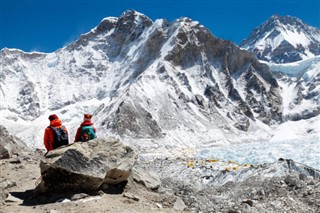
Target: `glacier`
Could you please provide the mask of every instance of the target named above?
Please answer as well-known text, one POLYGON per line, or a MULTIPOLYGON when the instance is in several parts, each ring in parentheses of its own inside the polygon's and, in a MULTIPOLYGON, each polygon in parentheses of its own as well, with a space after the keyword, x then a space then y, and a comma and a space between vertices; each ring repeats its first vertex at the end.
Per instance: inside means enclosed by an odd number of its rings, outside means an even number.
POLYGON ((310 136, 308 137, 292 139, 284 139, 277 141, 259 142, 243 143, 235 145, 223 145, 211 148, 208 148, 200 150, 196 153, 195 157, 199 159, 219 159, 225 161, 232 160, 240 164, 247 164, 260 165, 266 163, 271 163, 276 162, 279 158, 289 159, 307 165, 316 169, 320 170, 320 148, 319 137, 315 136, 310 136))

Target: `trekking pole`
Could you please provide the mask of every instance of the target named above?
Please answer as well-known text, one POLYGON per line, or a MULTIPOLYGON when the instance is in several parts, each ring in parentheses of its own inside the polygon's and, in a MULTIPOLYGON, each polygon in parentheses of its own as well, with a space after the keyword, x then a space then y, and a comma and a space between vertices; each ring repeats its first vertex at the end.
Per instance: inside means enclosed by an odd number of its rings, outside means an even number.
POLYGON ((44 154, 44 158, 48 153, 49 151, 48 151, 44 154))
POLYGON ((42 180, 42 175, 36 180, 35 185, 36 186, 38 186, 42 180))

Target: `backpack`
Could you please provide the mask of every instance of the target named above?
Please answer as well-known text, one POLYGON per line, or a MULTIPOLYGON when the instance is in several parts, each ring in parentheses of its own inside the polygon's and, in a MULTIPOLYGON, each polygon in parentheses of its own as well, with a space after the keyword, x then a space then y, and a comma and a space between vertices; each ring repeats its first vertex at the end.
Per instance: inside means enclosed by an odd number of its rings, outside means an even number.
POLYGON ((81 141, 84 142, 91 140, 95 138, 96 138, 95 131, 94 133, 94 129, 93 127, 89 125, 90 126, 82 126, 81 129, 81 141))
POLYGON ((52 126, 48 126, 51 130, 52 128, 54 138, 53 149, 55 149, 59 147, 64 145, 68 145, 68 135, 66 130, 64 126, 60 127, 62 128, 57 128, 52 126))

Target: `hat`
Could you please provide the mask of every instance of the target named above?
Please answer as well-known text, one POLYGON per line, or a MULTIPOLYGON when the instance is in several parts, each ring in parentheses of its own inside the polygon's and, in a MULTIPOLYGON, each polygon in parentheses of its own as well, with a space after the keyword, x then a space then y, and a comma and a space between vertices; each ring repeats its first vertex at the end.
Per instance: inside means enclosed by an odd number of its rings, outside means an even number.
POLYGON ((92 115, 90 114, 84 114, 84 118, 83 121, 91 121, 92 115))
POLYGON ((54 119, 59 119, 57 115, 55 114, 51 114, 53 115, 50 115, 48 119, 51 121, 56 120, 54 119))

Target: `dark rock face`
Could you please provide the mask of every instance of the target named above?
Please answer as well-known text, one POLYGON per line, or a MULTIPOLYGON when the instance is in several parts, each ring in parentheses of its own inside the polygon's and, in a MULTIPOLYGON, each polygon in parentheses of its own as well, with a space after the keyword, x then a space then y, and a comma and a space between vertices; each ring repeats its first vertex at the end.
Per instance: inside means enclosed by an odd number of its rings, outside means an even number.
MULTIPOLYGON (((274 15, 260 26, 253 30, 249 37, 242 42, 241 42, 240 46, 256 54, 258 58, 262 60, 267 61, 278 63, 286 63, 298 61, 308 56, 309 52, 314 55, 320 55, 320 30, 316 28, 307 25, 297 18, 288 16, 282 16, 274 15), (293 45, 290 41, 284 40, 276 46, 273 46, 276 44, 275 39, 282 36, 282 34, 287 34, 290 33, 295 33, 298 37, 302 35, 305 36, 300 40, 309 39, 308 44, 301 44, 293 45), (264 46, 262 50, 260 46, 262 42, 264 46)), ((298 41, 293 41, 291 42, 295 43, 298 41)))
MULTIPOLYGON (((217 84, 216 79, 210 79, 212 85, 208 85, 203 94, 218 108, 228 108, 230 119, 235 120, 234 126, 241 130, 246 131, 249 126, 249 120, 255 120, 253 112, 260 115, 257 118, 268 124, 275 121, 282 121, 282 116, 281 111, 282 103, 277 82, 273 77, 269 69, 266 65, 260 64, 256 59, 254 55, 246 51, 241 50, 230 41, 224 41, 216 38, 206 29, 199 25, 184 29, 179 29, 176 39, 176 43, 172 51, 167 55, 166 60, 168 60, 177 66, 188 68, 193 66, 200 65, 204 73, 209 73, 203 76, 203 79, 212 76, 210 68, 213 64, 220 64, 220 75, 223 83, 217 84), (240 93, 247 93, 246 97, 241 97, 240 93), (267 90, 265 82, 272 87, 267 90), (241 80, 244 80, 244 85, 239 85, 241 80), (227 95, 223 94, 223 90, 228 91, 227 95), (252 95, 253 90, 258 97, 252 95), (242 87, 240 92, 238 86, 242 87), (260 79, 263 79, 263 83, 260 79)), ((186 19, 186 24, 191 23, 191 20, 186 19)), ((184 78, 185 83, 189 80, 184 78)))
POLYGON ((97 27, 97 33, 105 33, 109 31, 115 27, 118 19, 116 18, 110 18, 103 20, 97 27))
POLYGON ((41 115, 40 110, 40 103, 39 96, 35 90, 35 85, 31 82, 27 82, 27 83, 22 89, 20 92, 18 98, 17 96, 17 100, 20 104, 23 111, 21 112, 24 114, 28 115, 28 117, 32 119, 41 115))
POLYGON ((42 192, 64 192, 87 191, 92 192, 97 191, 105 185, 112 185, 120 183, 127 180, 137 159, 137 154, 132 148, 125 146, 117 140, 112 138, 99 138, 89 142, 83 143, 74 143, 66 147, 62 147, 51 151, 42 159, 40 165, 42 180, 38 188, 42 192))
POLYGON ((113 58, 118 56, 125 57, 129 51, 129 47, 127 44, 138 40, 141 35, 146 29, 152 25, 152 21, 147 17, 141 14, 138 14, 134 11, 129 10, 122 14, 118 20, 114 28, 114 32, 110 36, 110 38, 107 38, 108 47, 109 51, 107 51, 108 57, 113 58))
POLYGON ((122 136, 125 135, 129 135, 134 138, 148 137, 153 138, 158 138, 162 137, 161 129, 155 120, 153 119, 152 115, 139 105, 135 106, 128 102, 122 102, 118 108, 115 114, 114 123, 108 125, 113 129, 122 136))

